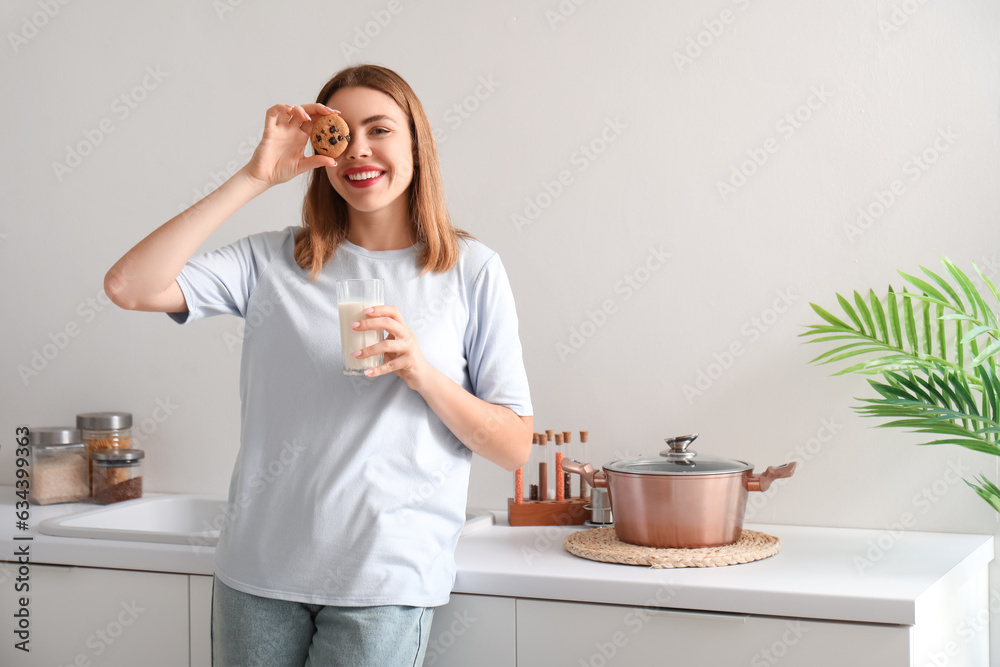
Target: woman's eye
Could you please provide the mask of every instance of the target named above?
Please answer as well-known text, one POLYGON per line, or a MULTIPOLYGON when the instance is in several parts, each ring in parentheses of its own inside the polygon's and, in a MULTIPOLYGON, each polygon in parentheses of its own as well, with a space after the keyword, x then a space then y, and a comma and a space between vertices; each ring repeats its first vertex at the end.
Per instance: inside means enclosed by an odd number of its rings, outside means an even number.
POLYGON ((385 128, 378 127, 371 129, 371 134, 375 135, 388 134, 389 130, 385 128))

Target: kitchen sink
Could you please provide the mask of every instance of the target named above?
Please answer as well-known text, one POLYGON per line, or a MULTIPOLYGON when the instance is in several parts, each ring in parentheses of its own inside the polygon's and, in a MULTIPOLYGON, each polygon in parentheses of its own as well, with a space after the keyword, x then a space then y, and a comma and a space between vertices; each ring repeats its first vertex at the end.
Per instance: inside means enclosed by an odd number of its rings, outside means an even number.
POLYGON ((227 499, 190 495, 152 494, 141 498, 93 508, 44 520, 39 523, 38 530, 45 535, 207 546, 214 546, 218 539, 218 530, 224 518, 227 505, 227 499))
MULTIPOLYGON (((225 498, 172 494, 151 494, 142 498, 89 509, 43 520, 37 525, 40 533, 53 536, 181 544, 195 546, 215 546, 228 509, 228 502, 225 498)), ((483 529, 496 522, 492 511, 468 509, 466 513, 466 521, 462 531, 462 536, 483 529)))

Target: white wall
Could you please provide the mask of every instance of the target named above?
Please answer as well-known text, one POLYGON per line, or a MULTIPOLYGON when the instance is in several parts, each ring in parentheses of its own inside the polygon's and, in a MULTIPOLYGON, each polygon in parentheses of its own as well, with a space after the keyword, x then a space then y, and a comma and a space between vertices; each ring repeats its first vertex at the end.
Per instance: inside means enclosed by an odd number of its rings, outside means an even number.
MULTIPOLYGON (((400 0, 348 3, 181 0, 161 3, 16 0, 0 7, 3 95, 0 247, 4 324, 0 360, 0 482, 13 483, 13 428, 70 423, 82 411, 129 409, 146 428, 148 490, 224 494, 238 443, 239 320, 219 318, 180 329, 162 315, 121 312, 102 298, 102 275, 126 249, 244 163, 259 135, 265 109, 274 103, 311 101, 324 80, 347 63, 371 61, 399 70, 420 95, 437 130, 449 202, 456 221, 502 254, 513 282, 539 429, 591 430, 593 462, 656 451, 665 436, 698 431, 700 450, 770 465, 798 458, 800 471, 750 510, 754 522, 890 528, 905 521, 917 530, 995 533, 997 517, 952 471, 998 478, 997 459, 955 448, 919 449, 909 434, 874 429, 849 409, 866 384, 807 364, 817 352, 796 337, 814 318, 809 301, 835 307, 835 293, 899 283, 895 270, 916 271, 944 254, 970 271, 973 260, 1000 278, 999 188, 1000 6, 991 0, 810 2, 739 0, 648 2, 415 2, 400 0), (859 209, 873 207, 895 187, 892 203, 866 229, 856 228, 859 209), (752 175, 730 182, 740 167, 752 175)), ((205 244, 208 249, 250 233, 297 223, 302 181, 269 192, 238 214, 205 244)), ((475 465, 470 503, 501 508, 511 488, 511 476, 481 461, 475 465)))

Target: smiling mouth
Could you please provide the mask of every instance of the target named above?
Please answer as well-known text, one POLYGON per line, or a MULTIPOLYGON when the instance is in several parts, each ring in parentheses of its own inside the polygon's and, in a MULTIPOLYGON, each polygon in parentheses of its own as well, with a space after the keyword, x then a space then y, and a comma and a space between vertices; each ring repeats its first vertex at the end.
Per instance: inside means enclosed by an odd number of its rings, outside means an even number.
POLYGON ((346 178, 351 181, 356 182, 371 180, 377 178, 386 172, 375 170, 370 170, 361 172, 346 174, 346 178))
POLYGON ((343 177, 349 186, 356 189, 362 189, 371 187, 379 183, 386 172, 377 168, 369 168, 353 168, 344 173, 343 177))

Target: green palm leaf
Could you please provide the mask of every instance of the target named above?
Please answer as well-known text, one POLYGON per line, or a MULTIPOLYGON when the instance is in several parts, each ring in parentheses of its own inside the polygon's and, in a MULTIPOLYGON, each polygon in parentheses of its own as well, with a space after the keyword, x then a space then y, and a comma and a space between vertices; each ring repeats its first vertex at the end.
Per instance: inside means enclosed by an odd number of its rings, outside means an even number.
MULTIPOLYGON (((946 258, 940 258, 946 271, 938 273, 921 266, 922 276, 898 272, 906 284, 899 289, 890 285, 882 298, 870 288, 865 299, 857 290, 850 297, 835 295, 843 315, 831 313, 817 304, 810 304, 822 323, 810 325, 802 335, 808 342, 831 346, 809 362, 819 365, 844 365, 832 375, 857 374, 869 376, 869 385, 878 398, 859 398, 855 410, 859 415, 879 419, 881 428, 901 428, 922 436, 921 445, 949 444, 1000 456, 1000 379, 996 370, 1000 355, 1000 322, 995 304, 1000 303, 1000 289, 978 267, 974 267, 985 288, 982 294, 966 273, 946 258), (949 337, 948 321, 955 321, 949 337)), ((1000 512, 1000 488, 983 478, 970 486, 1000 512)))
POLYGON ((887 301, 888 299, 888 308, 889 320, 895 346, 899 349, 902 349, 902 344, 901 331, 897 306, 896 294, 890 285, 888 292, 887 301))
POLYGON ((874 290, 870 290, 869 299, 871 306, 871 311, 878 328, 878 333, 877 338, 884 343, 889 344, 889 335, 886 320, 885 311, 874 290))
POLYGON ((943 278, 939 275, 922 266, 921 270, 935 282, 948 296, 953 308, 958 311, 964 312, 964 305, 955 289, 943 278))
POLYGON ((1000 420, 1000 380, 991 368, 984 366, 980 366, 976 369, 981 381, 981 385, 983 389, 981 412, 986 416, 995 421, 1000 420))
POLYGON ((868 332, 870 332, 870 337, 877 339, 877 331, 870 311, 865 301, 856 290, 854 293, 855 304, 858 312, 867 328, 868 332))
POLYGON ((851 330, 849 326, 816 304, 810 304, 814 311, 818 314, 825 320, 835 327, 841 330, 851 330))
POLYGON ((950 305, 947 297, 928 283, 916 277, 900 271, 899 275, 916 287, 928 297, 933 299, 937 302, 950 305))
POLYGON ((942 318, 944 307, 940 304, 936 306, 935 317, 937 324, 936 331, 937 335, 938 351, 941 358, 946 360, 948 351, 946 331, 946 323, 942 318))
POLYGON ((987 274, 983 273, 974 263, 977 272, 991 292, 996 301, 1000 302, 1000 291, 987 274))
POLYGON ((864 329, 861 321, 854 309, 846 298, 838 294, 837 297, 841 307, 855 325, 858 331, 864 334, 864 329))
POLYGON ((983 324, 974 327, 967 332, 962 339, 961 342, 965 343, 970 341, 987 332, 994 332, 994 337, 996 337, 996 331, 993 327, 983 324))
POLYGON ((917 337, 917 333, 911 297, 904 287, 902 300, 903 306, 903 325, 906 335, 907 342, 913 355, 919 357, 919 346, 917 337))
POLYGON ((974 367, 984 364, 989 359, 997 354, 1000 350, 1000 340, 992 342, 973 359, 970 363, 974 367))
POLYGON ((965 480, 968 485, 975 490, 977 494, 993 507, 996 511, 1000 512, 1000 488, 988 480, 985 476, 981 475, 979 481, 981 486, 978 486, 965 480))
POLYGON ((881 346, 867 347, 863 349, 856 349, 867 344, 864 342, 856 342, 842 346, 826 352, 812 361, 819 363, 831 363, 862 354, 867 352, 880 351, 886 349, 881 346), (845 350, 851 350, 848 352, 842 352, 845 350), (838 355, 832 357, 829 355, 838 355))

